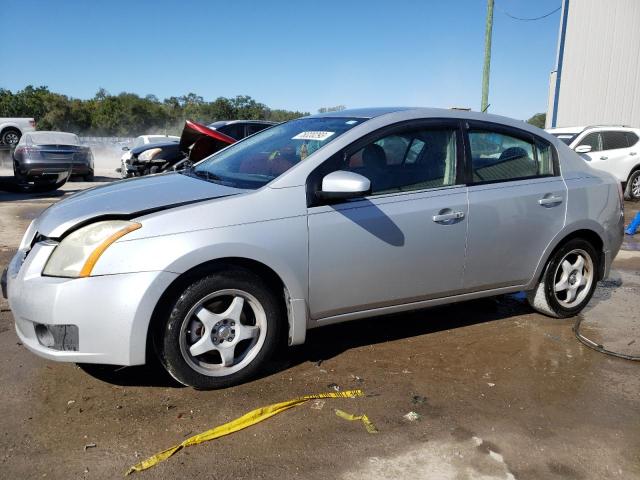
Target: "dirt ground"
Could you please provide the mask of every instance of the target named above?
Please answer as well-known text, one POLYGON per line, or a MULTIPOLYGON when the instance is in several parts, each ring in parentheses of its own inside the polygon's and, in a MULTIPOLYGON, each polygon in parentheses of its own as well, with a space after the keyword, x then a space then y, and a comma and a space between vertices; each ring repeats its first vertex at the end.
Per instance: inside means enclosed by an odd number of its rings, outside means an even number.
MULTIPOLYGON (((572 331, 574 320, 558 321, 533 313, 517 295, 332 326, 310 332, 308 344, 283 351, 267 374, 251 383, 225 390, 204 392, 178 386, 154 367, 86 367, 50 362, 32 355, 18 342, 7 302, 0 299, 0 478, 108 479, 121 477, 131 465, 194 434, 230 420, 257 407, 311 393, 331 391, 336 384, 340 389, 361 388, 368 395, 362 398, 328 400, 323 404, 307 403, 231 436, 181 451, 163 464, 133 476, 150 479, 196 478, 201 479, 282 478, 327 479, 565 479, 640 478, 640 363, 608 356, 586 348, 576 340, 572 331), (349 422, 334 415, 335 407, 356 414, 366 413, 381 433, 369 435, 360 422, 349 422), (419 414, 415 422, 403 418, 409 411, 419 414)), ((628 240, 615 262, 611 278, 602 282, 584 315, 583 331, 606 345, 640 355, 640 241, 628 240)), ((62 196, 0 194, 0 267, 10 260, 29 221, 62 196)), ((87 184, 71 182, 65 186, 66 193, 85 188, 87 184)), ((638 209, 638 204, 627 204, 627 219, 638 209)))

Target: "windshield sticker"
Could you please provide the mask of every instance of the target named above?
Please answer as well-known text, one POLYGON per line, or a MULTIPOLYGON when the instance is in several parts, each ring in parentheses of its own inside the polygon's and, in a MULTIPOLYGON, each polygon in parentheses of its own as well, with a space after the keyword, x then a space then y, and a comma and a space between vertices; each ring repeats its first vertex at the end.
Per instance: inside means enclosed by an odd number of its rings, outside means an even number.
POLYGON ((304 131, 291 138, 294 140, 310 140, 323 141, 335 134, 335 132, 323 131, 304 131))

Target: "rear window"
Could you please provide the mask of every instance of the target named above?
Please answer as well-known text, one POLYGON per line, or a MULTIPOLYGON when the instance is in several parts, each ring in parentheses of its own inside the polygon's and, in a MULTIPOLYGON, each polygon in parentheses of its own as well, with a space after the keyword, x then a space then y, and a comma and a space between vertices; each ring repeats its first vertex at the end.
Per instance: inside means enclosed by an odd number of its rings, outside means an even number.
POLYGON ((629 148, 633 146, 638 142, 639 138, 634 132, 625 132, 625 135, 627 138, 629 148))
POLYGON ((76 134, 61 132, 32 132, 34 133, 29 133, 26 142, 27 144, 36 145, 80 145, 79 139, 76 134))

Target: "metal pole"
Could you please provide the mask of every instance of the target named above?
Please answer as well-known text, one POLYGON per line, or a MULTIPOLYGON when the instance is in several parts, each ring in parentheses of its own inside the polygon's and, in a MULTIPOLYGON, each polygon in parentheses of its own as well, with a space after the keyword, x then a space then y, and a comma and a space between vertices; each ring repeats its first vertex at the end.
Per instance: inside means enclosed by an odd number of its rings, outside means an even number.
POLYGON ((494 7, 494 0, 487 0, 487 12, 485 36, 485 50, 483 71, 482 90, 481 111, 485 112, 488 108, 489 79, 490 75, 491 46, 492 40, 493 13, 494 7))

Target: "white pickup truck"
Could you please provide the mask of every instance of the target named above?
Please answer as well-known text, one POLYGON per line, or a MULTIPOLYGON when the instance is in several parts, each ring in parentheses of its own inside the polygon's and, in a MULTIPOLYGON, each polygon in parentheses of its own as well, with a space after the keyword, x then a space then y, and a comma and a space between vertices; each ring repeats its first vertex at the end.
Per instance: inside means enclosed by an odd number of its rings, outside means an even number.
POLYGON ((35 120, 32 118, 0 118, 0 144, 11 147, 15 147, 24 133, 35 130, 35 120))

